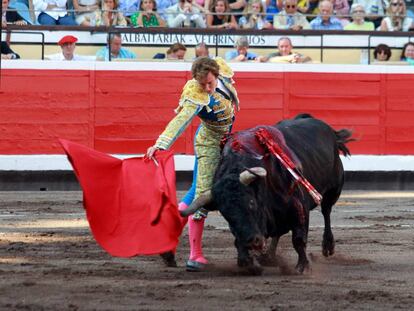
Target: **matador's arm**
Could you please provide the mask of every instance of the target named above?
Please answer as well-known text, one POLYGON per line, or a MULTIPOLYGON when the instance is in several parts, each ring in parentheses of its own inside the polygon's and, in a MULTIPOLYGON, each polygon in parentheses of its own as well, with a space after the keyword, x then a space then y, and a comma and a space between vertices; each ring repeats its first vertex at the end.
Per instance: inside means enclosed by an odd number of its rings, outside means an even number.
POLYGON ((158 138, 156 142, 155 147, 165 150, 170 148, 171 146, 187 127, 191 122, 194 117, 198 114, 202 107, 190 102, 185 102, 181 105, 181 109, 179 112, 169 123, 165 129, 162 133, 158 138))

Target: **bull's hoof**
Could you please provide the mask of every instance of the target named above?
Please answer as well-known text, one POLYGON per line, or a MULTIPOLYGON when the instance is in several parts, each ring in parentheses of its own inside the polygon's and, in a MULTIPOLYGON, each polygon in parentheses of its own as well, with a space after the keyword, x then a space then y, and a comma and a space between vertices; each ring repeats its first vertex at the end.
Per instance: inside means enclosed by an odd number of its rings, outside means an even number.
POLYGON ((310 272, 311 270, 309 263, 310 262, 305 262, 303 263, 298 263, 295 268, 296 272, 299 274, 303 274, 305 272, 310 272))
POLYGON ((273 256, 267 253, 266 253, 258 256, 257 257, 258 262, 263 266, 275 267, 278 266, 278 262, 276 256, 273 255, 273 256))
POLYGON ((238 259, 238 266, 244 269, 251 275, 261 275, 263 272, 263 268, 256 259, 257 258, 249 258, 249 260, 242 260, 238 259))
POLYGON ((255 264, 248 267, 247 268, 248 273, 252 275, 257 276, 262 275, 263 271, 263 270, 262 266, 258 265, 259 264, 255 265, 255 264))
POLYGON ((177 267, 177 264, 175 258, 175 254, 171 251, 160 254, 160 255, 163 260, 164 264, 168 267, 177 267))
POLYGON ((335 252, 334 249, 324 249, 323 248, 322 253, 324 257, 328 257, 334 255, 335 252))
POLYGON ((323 256, 327 257, 332 256, 335 252, 335 242, 333 240, 329 241, 330 240, 324 240, 322 244, 322 252, 323 256))

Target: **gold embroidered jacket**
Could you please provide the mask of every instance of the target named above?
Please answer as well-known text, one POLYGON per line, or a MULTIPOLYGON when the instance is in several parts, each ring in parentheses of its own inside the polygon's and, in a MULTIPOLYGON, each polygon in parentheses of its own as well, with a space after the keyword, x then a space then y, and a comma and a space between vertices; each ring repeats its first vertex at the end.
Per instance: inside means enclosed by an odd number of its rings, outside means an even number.
POLYGON ((232 78, 234 74, 231 68, 226 64, 222 58, 215 58, 220 68, 220 72, 218 77, 225 87, 231 96, 229 97, 221 92, 216 91, 212 94, 209 94, 202 89, 198 82, 194 79, 188 81, 184 87, 180 98, 179 105, 176 110, 177 114, 169 123, 166 128, 157 140, 155 146, 161 149, 168 149, 187 127, 196 115, 200 117, 202 124, 211 130, 218 133, 227 133, 230 129, 234 119, 234 104, 239 111, 239 102, 237 93, 234 87, 232 78))

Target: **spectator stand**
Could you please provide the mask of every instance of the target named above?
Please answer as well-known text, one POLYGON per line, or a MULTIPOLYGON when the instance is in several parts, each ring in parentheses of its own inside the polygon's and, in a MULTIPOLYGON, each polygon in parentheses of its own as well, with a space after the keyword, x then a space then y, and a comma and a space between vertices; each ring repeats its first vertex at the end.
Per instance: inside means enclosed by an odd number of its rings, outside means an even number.
POLYGON ((43 59, 46 48, 50 54, 57 51, 56 43, 60 37, 69 34, 77 36, 80 40, 77 46, 81 54, 94 54, 98 48, 106 45, 106 37, 108 33, 123 33, 123 46, 130 48, 138 55, 138 60, 149 59, 158 52, 162 52, 175 42, 181 42, 187 47, 193 47, 200 43, 204 42, 215 51, 215 55, 223 56, 227 50, 232 49, 235 41, 239 36, 248 36, 250 43, 250 50, 260 55, 265 55, 276 50, 277 40, 283 36, 290 37, 294 46, 294 50, 310 57, 317 62, 331 64, 349 64, 370 63, 372 56, 372 47, 379 43, 385 43, 394 49, 401 49, 402 45, 413 37, 411 32, 347 31, 331 31, 309 30, 295 31, 289 30, 211 29, 179 28, 146 28, 114 27, 54 26, 30 25, 24 26, 8 25, 7 31, 18 34, 12 38, 13 44, 17 45, 16 50, 23 59, 43 59), (33 40, 33 35, 42 33, 41 50, 40 57, 33 53, 33 46, 39 46, 38 40, 33 40), (360 58, 364 53, 368 56, 368 60, 360 58))
MULTIPOLYGON (((33 35, 40 35, 41 37, 41 51, 40 56, 41 54, 41 60, 44 60, 44 52, 45 40, 45 36, 43 32, 27 31, 20 31, 16 30, 12 32, 14 33, 12 34, 33 35)), ((1 29, 0 36, 0 42, 6 41, 8 45, 9 44, 10 44, 11 35, 11 31, 7 30, 3 30, 0 22, 0 31, 1 29), (7 39, 3 40, 3 38, 3 33, 7 39)), ((2 59, 0 56, 0 87, 1 89, 2 79, 2 59)), ((0 17, 1 15, 1 8, 0 10, 0 17)))
MULTIPOLYGON (((0 43, 4 41, 9 45, 10 45, 11 37, 11 30, 5 29, 3 29, 3 25, 4 24, 0 23, 0 43)), ((29 34, 36 35, 41 35, 42 37, 41 47, 42 46, 41 58, 43 61, 44 49, 43 51, 44 43, 44 33, 42 32, 38 32, 22 31, 16 30, 12 32, 16 34, 20 33, 25 35, 29 34)), ((25 6, 21 3, 17 1, 16 0, 13 4, 12 8, 15 9, 19 9, 17 8, 24 10, 25 6)), ((0 86, 1 88, 1 84, 2 78, 1 80, 2 64, 2 59, 0 56, 0 86)), ((0 7, 0 16, 3 16, 3 8, 1 4, 0 7)), ((28 23, 32 22, 29 20, 27 20, 28 23)))
MULTIPOLYGON (((402 46, 408 42, 414 42, 414 38, 411 31, 409 33, 408 40, 403 37, 398 36, 390 38, 387 36, 388 32, 382 32, 380 33, 370 34, 368 40, 368 49, 369 53, 367 53, 368 60, 368 64, 371 64, 371 60, 373 57, 373 51, 377 45, 382 43, 391 46, 389 47, 402 46)), ((393 49, 392 56, 393 54, 391 61, 398 62, 400 61, 399 56, 401 53, 401 48, 397 49, 393 49), (399 53, 395 52, 399 51, 399 53)), ((398 64, 397 62, 393 64, 398 64)))
POLYGON ((11 42, 18 44, 23 43, 25 43, 28 35, 31 36, 39 36, 41 37, 40 41, 35 41, 37 42, 41 45, 40 48, 41 50, 39 56, 40 54, 40 59, 44 60, 45 48, 45 33, 42 31, 32 31, 22 30, 12 29, 14 30, 8 29, 2 29, 1 32, 1 41, 5 41, 10 45, 11 42), (13 41, 11 40, 12 36, 11 36, 13 33, 13 41), (3 40, 3 36, 5 36, 6 40, 3 40))

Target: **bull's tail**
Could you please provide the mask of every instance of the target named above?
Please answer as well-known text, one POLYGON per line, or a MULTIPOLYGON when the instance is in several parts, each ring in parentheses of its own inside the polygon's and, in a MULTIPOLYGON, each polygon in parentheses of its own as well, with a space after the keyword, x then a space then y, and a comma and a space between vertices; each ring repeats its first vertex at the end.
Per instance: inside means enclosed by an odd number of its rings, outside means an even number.
POLYGON ((352 131, 346 129, 342 129, 338 131, 334 131, 336 136, 336 140, 338 148, 345 156, 350 156, 351 154, 349 150, 346 145, 348 142, 355 141, 355 139, 351 138, 352 134, 352 131))

